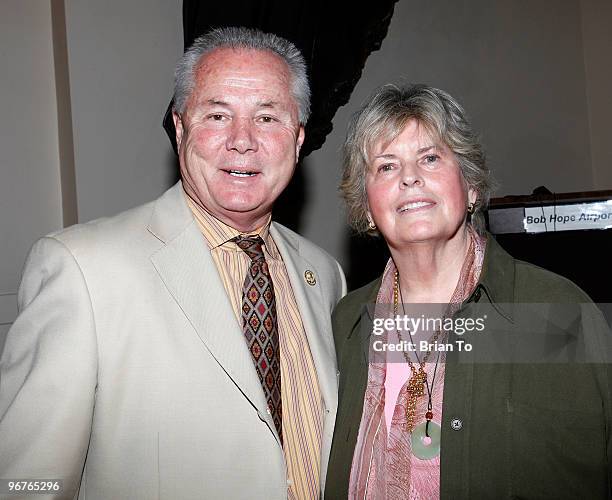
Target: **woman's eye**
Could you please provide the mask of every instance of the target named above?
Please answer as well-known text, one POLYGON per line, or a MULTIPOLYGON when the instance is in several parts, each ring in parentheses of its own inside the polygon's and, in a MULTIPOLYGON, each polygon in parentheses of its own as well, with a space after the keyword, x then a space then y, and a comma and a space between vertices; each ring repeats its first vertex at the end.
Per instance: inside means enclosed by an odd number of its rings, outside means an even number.
POLYGON ((380 172, 387 172, 392 170, 393 168, 393 164, 381 164, 378 168, 377 170, 380 172))
POLYGON ((429 154, 431 155, 426 155, 424 158, 424 163, 429 164, 435 163, 440 157, 436 154, 429 154))

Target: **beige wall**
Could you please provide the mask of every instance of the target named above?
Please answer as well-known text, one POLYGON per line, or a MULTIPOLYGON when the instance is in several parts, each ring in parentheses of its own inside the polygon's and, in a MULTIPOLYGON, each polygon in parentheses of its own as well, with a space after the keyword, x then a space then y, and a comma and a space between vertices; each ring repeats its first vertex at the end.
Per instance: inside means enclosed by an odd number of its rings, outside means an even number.
POLYGON ((587 96, 592 164, 595 189, 612 189, 612 59, 612 31, 610 27, 612 23, 612 2, 608 0, 580 0, 581 18, 587 96))
POLYGON ((161 119, 171 95, 173 66, 182 52, 181 1, 163 0, 0 0, 0 106, 4 117, 0 124, 0 350, 9 325, 16 315, 16 295, 21 271, 28 249, 38 237, 62 228, 65 222, 80 221, 111 214, 155 197, 165 189, 175 176, 171 150, 161 126, 161 119))
POLYGON ((527 194, 541 184, 554 191, 562 192, 612 188, 610 181, 610 127, 604 123, 611 112, 598 107, 605 99, 609 103, 609 70, 611 62, 612 14, 609 0, 497 0, 471 0, 465 3, 446 0, 399 0, 389 30, 380 50, 370 56, 350 101, 335 116, 333 129, 322 149, 310 155, 303 168, 309 188, 301 232, 324 246, 348 265, 347 233, 337 197, 341 146, 348 119, 376 86, 391 82, 424 82, 448 91, 464 105, 483 141, 490 164, 500 184, 498 194, 527 194), (591 64, 585 77, 584 51, 607 69, 591 64), (595 22, 597 39, 592 35, 583 44, 583 35, 595 22), (589 18, 581 18, 587 2, 589 18), (593 137, 590 136, 589 117, 592 125, 593 137))
POLYGON ((42 0, 3 0, 0 4, 0 106, 3 116, 0 125, 0 349, 9 323, 13 321, 16 311, 16 293, 26 252, 35 239, 43 234, 62 227, 62 218, 57 137, 57 117, 53 63, 53 52, 50 3, 42 0))
POLYGON ((65 0, 75 156, 76 186, 79 222, 119 212, 157 197, 175 178, 174 155, 161 124, 166 107, 172 95, 174 65, 183 52, 181 4, 180 0, 65 0))

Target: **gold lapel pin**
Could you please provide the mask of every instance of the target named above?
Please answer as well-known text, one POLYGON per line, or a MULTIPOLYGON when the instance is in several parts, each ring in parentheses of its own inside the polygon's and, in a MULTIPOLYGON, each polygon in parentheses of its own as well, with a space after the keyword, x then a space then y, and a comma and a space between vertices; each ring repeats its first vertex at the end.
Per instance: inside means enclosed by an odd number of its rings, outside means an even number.
POLYGON ((316 279, 314 273, 310 270, 306 270, 304 273, 305 280, 310 286, 314 286, 316 283, 316 279))

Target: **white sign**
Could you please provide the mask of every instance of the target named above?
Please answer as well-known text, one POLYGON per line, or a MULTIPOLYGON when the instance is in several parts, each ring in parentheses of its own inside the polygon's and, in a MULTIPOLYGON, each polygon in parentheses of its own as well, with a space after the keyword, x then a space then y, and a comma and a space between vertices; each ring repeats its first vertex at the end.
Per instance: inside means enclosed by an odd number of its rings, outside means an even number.
POLYGON ((552 205, 536 207, 525 207, 524 212, 523 226, 526 232, 531 233, 577 230, 600 229, 612 228, 612 200, 584 203, 580 204, 552 205))

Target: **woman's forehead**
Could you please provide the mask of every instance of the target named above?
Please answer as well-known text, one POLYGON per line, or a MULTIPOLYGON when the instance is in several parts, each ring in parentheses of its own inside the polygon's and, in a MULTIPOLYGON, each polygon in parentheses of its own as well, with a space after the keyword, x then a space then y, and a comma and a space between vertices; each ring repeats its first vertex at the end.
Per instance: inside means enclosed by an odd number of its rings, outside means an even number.
POLYGON ((371 135, 365 145, 366 158, 369 158, 382 152, 399 136, 401 135, 409 128, 413 129, 414 137, 421 143, 426 143, 437 145, 445 144, 440 138, 439 134, 433 131, 431 126, 424 122, 415 118, 408 118, 408 119, 392 121, 382 124, 380 128, 371 135))

